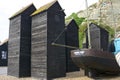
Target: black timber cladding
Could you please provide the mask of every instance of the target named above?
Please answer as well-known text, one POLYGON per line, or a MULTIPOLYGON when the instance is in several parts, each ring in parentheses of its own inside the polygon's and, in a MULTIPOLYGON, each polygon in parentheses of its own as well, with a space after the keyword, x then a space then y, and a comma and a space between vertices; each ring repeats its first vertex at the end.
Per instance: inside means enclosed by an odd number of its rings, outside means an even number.
MULTIPOLYGON (((77 24, 76 24, 75 20, 71 20, 66 26, 67 28, 65 32, 65 37, 66 45, 75 47, 79 48, 79 40, 78 35, 79 37, 78 33, 79 29, 77 24)), ((67 72, 78 71, 80 70, 79 67, 76 66, 73 62, 71 58, 70 51, 75 49, 71 48, 66 48, 66 70, 67 72)))
POLYGON ((36 9, 32 3, 31 5, 30 5, 19 11, 13 16, 10 19, 10 25, 9 34, 8 49, 8 75, 19 77, 27 77, 31 75, 31 16, 30 16, 36 9))
MULTIPOLYGON (((91 44, 91 48, 100 50, 100 49, 104 51, 106 51, 108 49, 109 37, 109 33, 104 29, 97 25, 93 23, 92 23, 88 26, 90 26, 90 38, 91 44)), ((86 39, 87 47, 88 45, 88 36, 87 38, 88 35, 85 36, 87 37, 86 39)))
MULTIPOLYGON (((51 80, 53 78, 61 77, 65 76, 66 70, 65 48, 61 47, 52 46, 51 44, 54 40, 60 33, 64 28, 65 24, 64 21, 64 17, 65 15, 62 9, 57 1, 55 1, 47 10, 40 12, 34 15, 33 14, 32 21, 32 65, 31 67, 32 77, 36 77, 37 78, 51 80)), ((65 35, 64 33, 58 41, 57 39, 57 43, 64 44, 65 44, 65 35)))
POLYGON ((0 66, 7 66, 8 60, 8 40, 5 41, 5 42, 0 45, 0 66))

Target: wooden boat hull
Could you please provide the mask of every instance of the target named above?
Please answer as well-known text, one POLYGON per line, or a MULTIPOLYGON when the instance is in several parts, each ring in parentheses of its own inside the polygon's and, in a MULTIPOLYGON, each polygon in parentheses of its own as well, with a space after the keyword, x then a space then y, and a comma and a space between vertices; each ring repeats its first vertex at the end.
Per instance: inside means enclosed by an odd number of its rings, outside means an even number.
POLYGON ((86 68, 96 70, 98 72, 113 73, 113 72, 116 73, 120 73, 120 68, 117 63, 115 59, 114 54, 110 53, 106 51, 97 50, 91 49, 84 49, 82 50, 75 50, 71 51, 71 57, 73 61, 77 66, 81 68, 86 69, 86 68))

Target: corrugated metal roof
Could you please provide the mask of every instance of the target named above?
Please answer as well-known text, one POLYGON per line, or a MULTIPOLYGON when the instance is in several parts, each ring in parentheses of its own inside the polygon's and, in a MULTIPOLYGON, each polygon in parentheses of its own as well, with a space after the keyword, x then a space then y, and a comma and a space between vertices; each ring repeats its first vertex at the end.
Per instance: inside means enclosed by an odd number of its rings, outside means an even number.
POLYGON ((52 6, 57 0, 55 0, 41 7, 37 10, 34 12, 33 12, 31 16, 35 15, 41 12, 46 10, 52 6))
POLYGON ((10 19, 20 14, 30 7, 31 6, 34 4, 32 2, 31 4, 23 8, 17 12, 8 19, 10 19))

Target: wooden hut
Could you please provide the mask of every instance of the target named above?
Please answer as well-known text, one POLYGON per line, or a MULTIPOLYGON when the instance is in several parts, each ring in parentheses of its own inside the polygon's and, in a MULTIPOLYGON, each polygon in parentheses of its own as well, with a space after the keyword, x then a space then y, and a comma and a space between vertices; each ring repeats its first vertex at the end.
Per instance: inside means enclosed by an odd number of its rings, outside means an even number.
MULTIPOLYGON (((65 14, 58 2, 58 1, 55 0, 55 1, 49 3, 41 7, 36 11, 32 14, 32 64, 31 62, 32 66, 31 67, 32 77, 40 78, 40 80, 45 80, 43 79, 51 80, 53 78, 62 77, 66 75, 66 65, 65 48, 63 47, 59 47, 51 45, 53 41, 54 41, 64 28, 65 26, 65 19, 64 21, 65 14)), ((64 44, 65 46, 65 34, 63 34, 56 42, 60 44, 64 44)))
MULTIPOLYGON (((88 26, 90 26, 90 38, 91 44, 91 48, 100 50, 100 49, 104 51, 106 51, 108 48, 109 39, 109 35, 108 31, 107 31, 101 27, 93 23, 92 23, 88 26)), ((86 35, 87 39, 86 37, 86 43, 88 48, 88 35, 86 35)))
POLYGON ((8 60, 8 39, 7 39, 3 42, 2 43, 1 45, 0 43, 0 66, 7 66, 8 60))
POLYGON ((31 4, 27 6, 16 13, 11 17, 10 18, 10 25, 9 34, 8 49, 9 54, 8 55, 8 75, 19 77, 25 77, 30 76, 31 72, 31 16, 30 16, 36 9, 33 4, 31 4))
MULTIPOLYGON (((77 47, 79 48, 79 40, 78 35, 79 37, 78 32, 79 28, 75 21, 76 20, 72 20, 68 22, 67 21, 66 26, 67 28, 65 32, 65 41, 66 45, 74 47, 78 48, 77 47)), ((78 71, 79 69, 73 62, 71 58, 70 51, 75 49, 73 48, 66 48, 66 72, 78 71)))

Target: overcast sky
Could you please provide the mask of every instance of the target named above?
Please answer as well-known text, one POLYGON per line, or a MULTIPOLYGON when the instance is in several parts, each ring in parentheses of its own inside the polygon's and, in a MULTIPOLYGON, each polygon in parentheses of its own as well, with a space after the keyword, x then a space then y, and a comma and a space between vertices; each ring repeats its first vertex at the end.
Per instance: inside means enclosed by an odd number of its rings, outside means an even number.
MULTIPOLYGON (((0 41, 2 41, 8 38, 9 34, 9 17, 13 15, 13 14, 21 9, 26 6, 32 3, 34 4, 37 9, 45 4, 50 2, 54 0, 0 0, 0 41)), ((65 9, 66 16, 68 16, 73 12, 77 12, 81 10, 84 10, 85 8, 85 0, 58 0, 62 8, 65 9)), ((88 0, 88 4, 90 5, 96 2, 98 2, 98 0, 88 0)))

